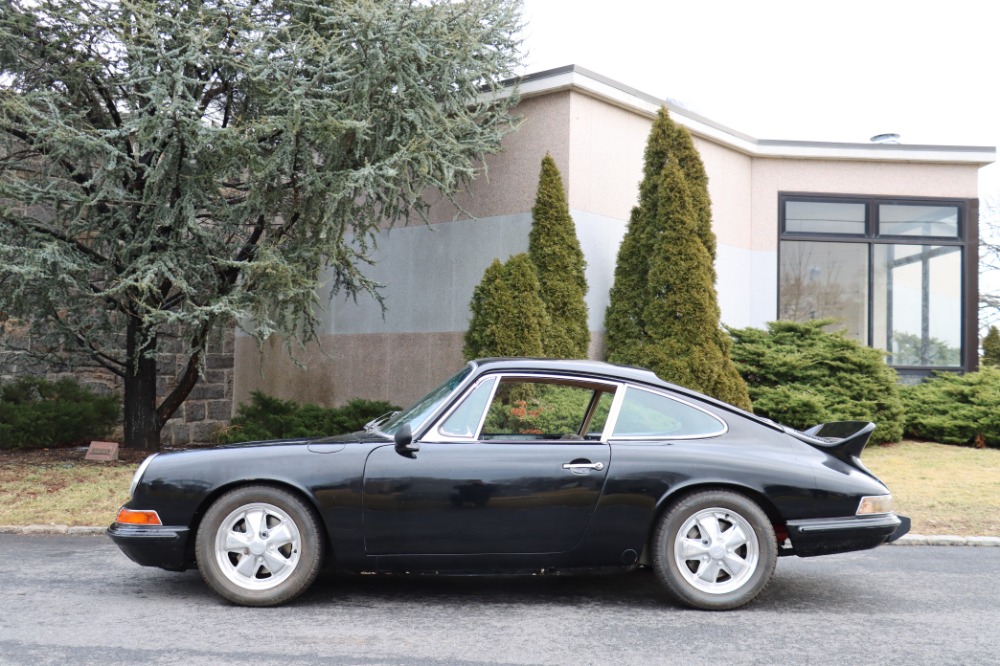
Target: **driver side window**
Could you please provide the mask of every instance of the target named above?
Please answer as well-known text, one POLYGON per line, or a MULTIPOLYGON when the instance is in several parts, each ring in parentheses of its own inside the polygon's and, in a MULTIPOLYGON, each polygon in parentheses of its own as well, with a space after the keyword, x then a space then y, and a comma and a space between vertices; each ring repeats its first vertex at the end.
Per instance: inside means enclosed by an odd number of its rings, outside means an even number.
POLYGON ((600 439, 614 393, 611 387, 588 385, 573 381, 543 380, 532 378, 504 378, 498 386, 488 410, 480 439, 509 440, 567 440, 600 439))

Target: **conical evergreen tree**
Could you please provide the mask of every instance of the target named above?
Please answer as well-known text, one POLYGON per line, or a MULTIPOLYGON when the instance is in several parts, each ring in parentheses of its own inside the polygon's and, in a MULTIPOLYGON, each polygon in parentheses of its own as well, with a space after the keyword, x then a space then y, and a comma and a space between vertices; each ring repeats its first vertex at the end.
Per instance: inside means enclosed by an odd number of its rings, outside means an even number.
POLYGON ((982 341, 983 353, 982 361, 983 365, 990 366, 1000 367, 1000 332, 995 325, 991 325, 988 333, 982 341))
POLYGON ((703 210, 707 195, 707 181, 703 166, 687 166, 694 175, 694 196, 680 160, 690 163, 698 158, 685 128, 674 125, 664 107, 654 123, 645 152, 644 178, 640 185, 639 207, 633 209, 626 235, 620 249, 606 318, 608 359, 613 362, 646 366, 666 380, 692 388, 740 407, 751 407, 746 386, 729 356, 732 341, 719 325, 720 313, 717 301, 714 264, 715 238, 703 210))
POLYGON ((535 205, 532 211, 533 223, 529 238, 529 257, 536 268, 541 289, 540 294, 550 319, 550 326, 544 339, 544 352, 546 356, 556 358, 587 358, 590 337, 585 298, 588 289, 585 277, 586 264, 569 211, 560 173, 553 158, 547 154, 542 162, 535 205))
POLYGON ((678 165, 683 173, 689 192, 696 223, 698 236, 708 252, 713 264, 716 258, 716 239, 712 226, 711 202, 708 190, 708 178, 702 161, 689 132, 684 128, 671 122, 672 128, 669 135, 670 141, 670 156, 678 165))
POLYGON ((481 281, 474 291, 471 303, 472 318, 465 336, 464 355, 467 360, 488 357, 540 357, 544 355, 544 336, 550 325, 543 301, 539 295, 540 287, 536 270, 526 253, 512 256, 504 265, 497 259, 487 268, 481 281))

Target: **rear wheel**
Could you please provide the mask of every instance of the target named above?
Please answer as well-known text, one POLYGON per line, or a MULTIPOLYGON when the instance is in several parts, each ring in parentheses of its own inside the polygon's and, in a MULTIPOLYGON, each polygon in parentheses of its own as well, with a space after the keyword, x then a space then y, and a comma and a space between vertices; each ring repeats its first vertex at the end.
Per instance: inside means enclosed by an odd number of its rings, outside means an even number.
POLYGON ((745 496, 734 492, 720 490, 700 492, 681 498, 661 518, 653 534, 652 548, 654 572, 668 592, 678 601, 692 607, 709 610, 726 610, 740 607, 754 599, 766 586, 772 577, 777 558, 777 547, 775 533, 767 516, 757 504, 745 496))
POLYGON ((238 604, 252 606, 270 606, 282 604, 298 596, 315 580, 323 561, 321 529, 313 511, 299 498, 287 491, 269 486, 248 486, 236 489, 222 496, 209 508, 199 528, 196 539, 196 559, 203 578, 220 595, 238 604))

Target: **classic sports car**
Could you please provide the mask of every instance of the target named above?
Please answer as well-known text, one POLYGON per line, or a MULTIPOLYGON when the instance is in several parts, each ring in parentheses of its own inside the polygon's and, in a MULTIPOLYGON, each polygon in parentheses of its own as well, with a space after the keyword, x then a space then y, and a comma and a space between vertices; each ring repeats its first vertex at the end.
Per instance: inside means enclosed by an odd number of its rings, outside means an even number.
POLYGON ((320 439, 261 442, 153 455, 136 471, 129 500, 107 533, 136 563, 180 571, 197 565, 209 587, 237 604, 264 606, 288 602, 309 587, 325 562, 356 572, 559 573, 575 570, 627 570, 649 564, 668 594, 683 604, 702 609, 733 609, 753 600, 770 581, 779 555, 813 556, 872 548, 906 534, 910 520, 893 514, 891 492, 860 463, 859 456, 875 426, 864 422, 830 423, 800 432, 664 381, 647 370, 586 361, 491 359, 474 361, 408 409, 371 421, 362 432, 320 439))

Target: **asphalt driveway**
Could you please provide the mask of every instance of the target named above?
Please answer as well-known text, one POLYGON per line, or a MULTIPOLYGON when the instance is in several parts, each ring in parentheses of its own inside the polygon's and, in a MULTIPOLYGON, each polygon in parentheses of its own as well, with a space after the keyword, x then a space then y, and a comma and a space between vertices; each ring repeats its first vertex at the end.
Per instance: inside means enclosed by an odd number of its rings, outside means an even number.
POLYGON ((103 536, 0 535, 0 664, 409 664, 425 666, 452 664, 708 664, 994 664, 1000 659, 1000 548, 893 546, 866 552, 811 559, 782 558, 771 586, 751 606, 735 612, 711 613, 681 609, 663 599, 650 572, 605 577, 454 578, 325 575, 302 599, 287 607, 255 610, 228 605, 209 591, 196 571, 178 574, 134 566, 103 536))

